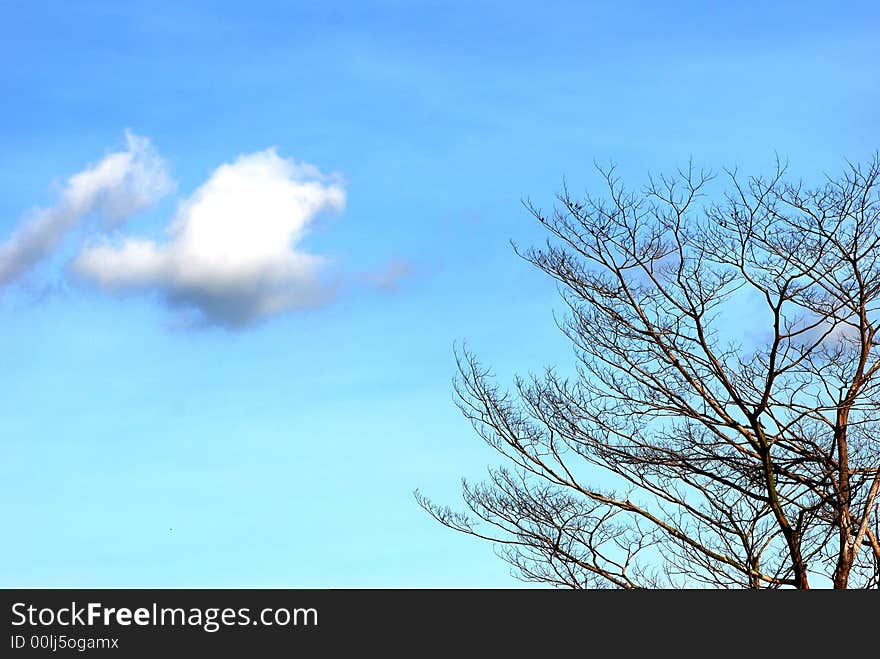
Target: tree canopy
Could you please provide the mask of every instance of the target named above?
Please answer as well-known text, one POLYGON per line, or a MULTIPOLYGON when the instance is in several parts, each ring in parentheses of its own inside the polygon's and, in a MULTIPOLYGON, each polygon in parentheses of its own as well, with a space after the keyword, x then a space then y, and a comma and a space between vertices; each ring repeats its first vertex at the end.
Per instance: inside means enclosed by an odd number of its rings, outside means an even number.
POLYGON ((880 185, 880 158, 865 165, 849 164, 843 173, 812 186, 791 179, 781 162, 772 175, 744 177, 729 169, 719 176, 690 167, 650 180, 643 189, 629 190, 611 168, 600 168, 605 193, 574 196, 565 188, 550 214, 527 202, 526 207, 549 233, 547 244, 517 253, 557 282, 567 312, 558 325, 574 348, 573 368, 521 377, 505 389, 469 349, 457 352, 456 401, 481 437, 504 457, 484 483, 462 485, 467 512, 436 504, 417 492, 418 501, 445 526, 493 542, 521 578, 560 586, 637 588, 694 586, 767 588, 820 586, 876 588, 880 585, 880 495, 880 185))

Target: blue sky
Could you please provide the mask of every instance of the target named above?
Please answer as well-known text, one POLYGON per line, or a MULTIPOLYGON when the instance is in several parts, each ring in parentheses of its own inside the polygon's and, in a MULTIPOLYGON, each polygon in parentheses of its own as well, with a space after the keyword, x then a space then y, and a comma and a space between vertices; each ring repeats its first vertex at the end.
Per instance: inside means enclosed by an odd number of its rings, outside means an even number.
POLYGON ((569 361, 570 353, 553 323, 555 288, 511 253, 510 239, 526 245, 544 239, 520 200, 549 207, 565 176, 571 188, 599 189, 591 163, 613 159, 632 183, 687 162, 763 172, 779 152, 808 181, 870 156, 877 147, 880 48, 877 3, 830 3, 542 2, 0 2, 0 340, 4 346, 0 382, 0 584, 7 586, 518 586, 490 547, 440 528, 415 504, 413 489, 455 504, 460 476, 479 478, 495 460, 461 417, 452 400, 453 342, 464 341, 503 377, 569 361))

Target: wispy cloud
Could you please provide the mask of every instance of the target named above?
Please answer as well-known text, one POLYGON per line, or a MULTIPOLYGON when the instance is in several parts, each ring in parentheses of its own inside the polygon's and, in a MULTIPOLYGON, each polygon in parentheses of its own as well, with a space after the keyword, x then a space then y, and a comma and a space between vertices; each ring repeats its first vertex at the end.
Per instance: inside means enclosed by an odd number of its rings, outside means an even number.
POLYGON ((99 162, 70 177, 67 181, 55 206, 33 211, 8 239, 0 245, 0 288, 16 280, 38 262, 56 249, 64 235, 86 217, 94 214, 101 218, 104 230, 117 227, 128 218, 152 204, 175 188, 168 173, 166 165, 147 139, 127 132, 125 149, 108 154, 99 162))
POLYGON ((361 283, 382 291, 396 291, 401 280, 414 274, 413 263, 395 258, 374 271, 330 275, 330 260, 305 249, 301 243, 320 214, 345 210, 346 192, 340 176, 327 176, 314 166, 280 156, 274 148, 247 154, 218 167, 192 194, 181 200, 165 229, 164 240, 126 234, 122 223, 176 189, 165 162, 146 138, 127 132, 124 149, 115 151, 66 179, 55 206, 32 211, 0 248, 0 288, 19 280, 26 289, 31 284, 22 275, 58 248, 66 234, 81 224, 80 239, 67 273, 110 293, 156 292, 185 325, 210 325, 238 329, 277 314, 324 305, 334 299, 339 289, 357 290, 361 283))
POLYGON ((394 291, 398 290, 401 281, 412 276, 416 270, 415 265, 409 261, 398 259, 389 261, 382 269, 375 272, 370 273, 365 277, 372 285, 381 290, 386 291, 394 291))
POLYGON ((74 272, 110 291, 158 290, 171 306, 195 312, 202 323, 239 328, 265 316, 324 303, 333 293, 320 275, 326 262, 323 257, 305 252, 298 246, 313 220, 324 211, 342 211, 347 197, 339 179, 322 175, 316 167, 280 157, 273 148, 241 157, 216 169, 207 181, 181 204, 167 230, 167 240, 160 242, 131 237, 113 243, 107 239, 84 248, 73 264, 74 272))

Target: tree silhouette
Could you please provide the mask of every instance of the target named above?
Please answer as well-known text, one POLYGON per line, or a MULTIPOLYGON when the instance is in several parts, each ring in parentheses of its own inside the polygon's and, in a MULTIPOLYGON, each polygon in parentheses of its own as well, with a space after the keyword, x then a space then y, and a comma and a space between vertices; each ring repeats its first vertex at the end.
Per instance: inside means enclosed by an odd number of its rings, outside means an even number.
POLYGON ((818 585, 871 588, 880 586, 878 495, 880 484, 880 403, 878 399, 880 276, 880 158, 864 166, 850 163, 843 174, 812 187, 789 180, 780 162, 772 176, 743 177, 725 170, 726 193, 709 196, 713 174, 691 168, 652 180, 639 192, 627 190, 611 168, 600 168, 607 194, 576 199, 565 188, 550 215, 527 202, 526 207, 550 233, 547 245, 517 253, 557 281, 568 313, 558 325, 574 346, 575 368, 565 377, 555 369, 517 380, 511 390, 504 390, 470 350, 457 351, 456 401, 481 437, 504 457, 504 466, 491 470, 488 482, 462 485, 467 513, 436 504, 417 492, 417 500, 443 525, 493 542, 522 579, 570 587, 808 587, 818 585))

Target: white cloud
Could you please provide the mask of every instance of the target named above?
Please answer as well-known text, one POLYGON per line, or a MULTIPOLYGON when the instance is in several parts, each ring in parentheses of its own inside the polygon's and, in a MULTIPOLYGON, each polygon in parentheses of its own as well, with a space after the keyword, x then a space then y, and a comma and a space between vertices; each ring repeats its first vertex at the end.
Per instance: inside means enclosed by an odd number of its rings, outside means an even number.
POLYGON ((397 291, 402 280, 412 276, 416 270, 414 264, 406 260, 396 259, 388 262, 381 270, 371 273, 366 276, 367 280, 377 288, 384 291, 397 291))
POLYGON ((240 157, 233 163, 221 165, 191 197, 184 201, 167 229, 167 240, 161 243, 130 237, 114 244, 106 240, 85 248, 72 265, 75 272, 109 290, 158 290, 171 305, 197 312, 203 322, 231 327, 243 326, 261 317, 325 302, 331 292, 319 276, 326 259, 297 248, 313 219, 324 211, 341 211, 345 204, 345 192, 340 182, 322 175, 315 167, 279 157, 274 148, 240 157))
POLYGON ((95 214, 101 218, 105 229, 113 228, 173 190, 174 185, 167 172, 166 165, 147 139, 126 132, 126 149, 108 154, 99 162, 70 177, 67 181, 55 206, 34 211, 4 243, 0 244, 0 286, 11 283, 57 247, 62 237, 85 217, 95 214))

